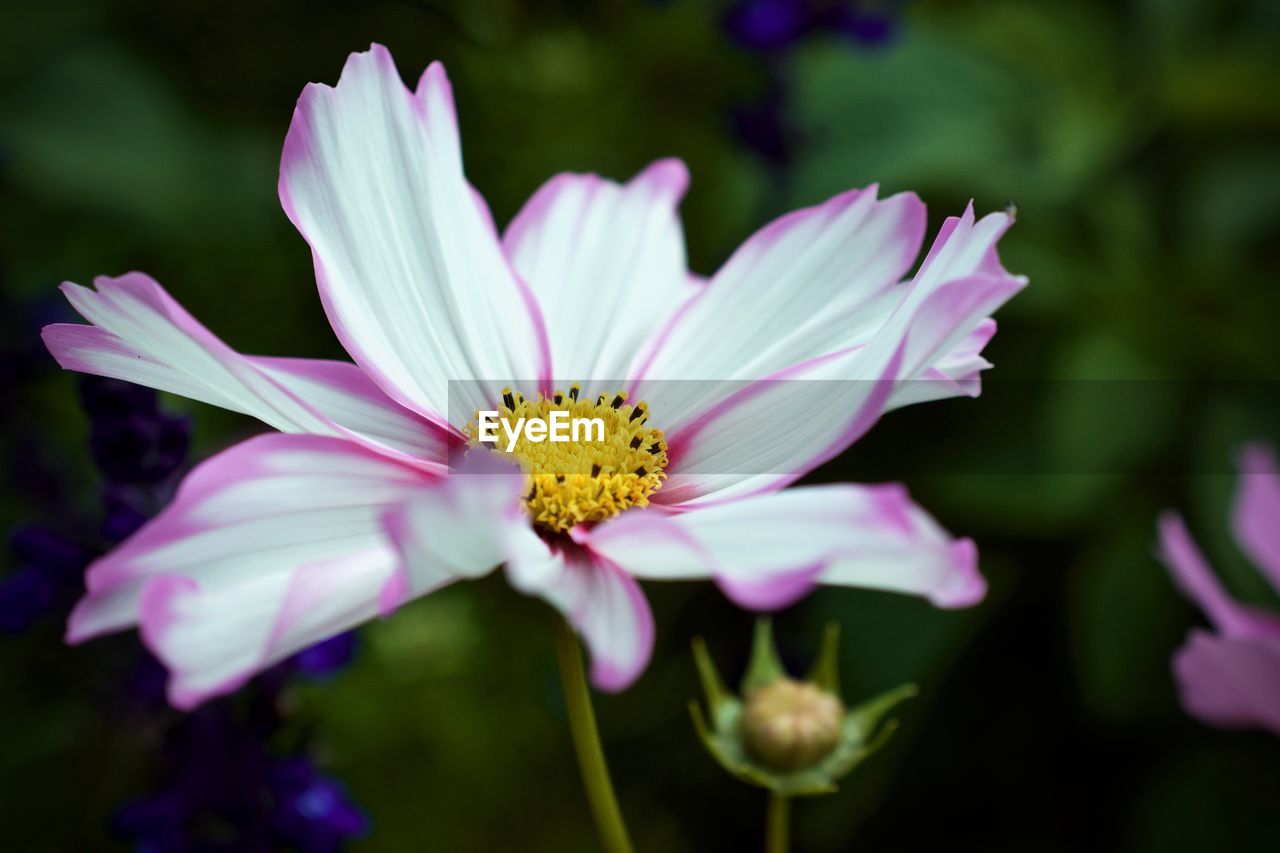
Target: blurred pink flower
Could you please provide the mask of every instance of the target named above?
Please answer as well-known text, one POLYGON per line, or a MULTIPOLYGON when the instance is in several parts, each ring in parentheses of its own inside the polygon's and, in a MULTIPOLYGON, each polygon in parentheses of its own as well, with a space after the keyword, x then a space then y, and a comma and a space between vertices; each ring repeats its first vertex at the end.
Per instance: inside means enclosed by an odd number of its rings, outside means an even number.
POLYGON ((912 279, 925 228, 925 206, 911 193, 879 199, 873 186, 782 217, 753 235, 709 281, 689 274, 677 208, 689 176, 679 160, 657 161, 624 185, 591 175, 561 174, 543 185, 500 236, 483 200, 464 177, 452 92, 442 65, 430 65, 415 91, 405 87, 384 47, 351 56, 336 87, 311 84, 303 91, 285 142, 278 188, 285 211, 311 247, 322 302, 335 332, 356 363, 239 355, 203 327, 150 278, 137 272, 63 290, 90 325, 50 325, 44 340, 63 367, 140 383, 257 417, 283 433, 252 438, 204 462, 187 477, 171 507, 87 572, 88 593, 70 618, 71 642, 134 626, 171 672, 170 701, 183 708, 232 689, 272 662, 461 578, 477 577, 502 564, 515 588, 546 599, 569 618, 591 649, 593 682, 605 690, 623 690, 645 669, 653 644, 653 618, 636 579, 713 578, 735 602, 761 610, 789 605, 818 582, 921 594, 942 608, 972 605, 986 593, 972 541, 953 539, 896 485, 781 488, 844 450, 886 411, 911 402, 978 393, 981 351, 996 329, 989 314, 1026 283, 1001 267, 994 245, 1012 221, 1005 213, 950 218, 912 279), (468 419, 508 398, 501 382, 513 385, 512 406, 555 394, 556 383, 625 380, 616 402, 595 404, 639 431, 614 462, 563 476, 523 459, 524 471, 471 453, 461 467, 489 466, 490 476, 464 476, 447 460, 468 438, 468 419), (841 384, 764 381, 792 379, 862 380, 841 384))
MULTIPOLYGON (((1280 613, 1240 604, 1223 587, 1190 536, 1180 515, 1168 511, 1159 520, 1160 554, 1182 592, 1202 609, 1216 631, 1193 629, 1171 662, 1185 711, 1208 724, 1228 728, 1263 728, 1280 735, 1280 613)), ((1280 475, 1272 449, 1255 445, 1244 448, 1239 459, 1240 477, 1232 512, 1233 533, 1240 547, 1280 593, 1280 475)))

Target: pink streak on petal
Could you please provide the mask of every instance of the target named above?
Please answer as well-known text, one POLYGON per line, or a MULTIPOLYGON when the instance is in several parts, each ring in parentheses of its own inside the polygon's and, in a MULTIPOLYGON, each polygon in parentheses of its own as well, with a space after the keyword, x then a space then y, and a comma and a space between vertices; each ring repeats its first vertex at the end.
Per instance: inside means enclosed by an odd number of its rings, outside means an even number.
POLYGON ((930 596, 930 600, 935 606, 945 609, 961 609, 973 606, 979 603, 985 598, 988 588, 987 582, 978 569, 978 557, 976 543, 970 538, 960 538, 949 547, 950 557, 955 562, 951 583, 935 591, 930 596))
MULTIPOLYGON (((894 388, 893 380, 899 375, 902 353, 901 347, 876 380, 872 389, 837 436, 827 444, 800 456, 793 471, 780 473, 758 487, 735 493, 725 501, 778 491, 838 455, 862 437, 879 419, 894 388)), ((685 429, 668 438, 669 450, 668 474, 673 476, 680 473, 681 458, 686 456, 701 431, 709 428, 714 419, 732 417, 735 408, 767 391, 770 383, 802 377, 820 365, 845 357, 849 352, 838 352, 796 365, 738 391, 722 403, 702 415, 685 429)), ((657 492, 653 499, 654 503, 678 509, 691 500, 714 492, 701 490, 692 484, 657 492)), ((721 501, 714 499, 699 502, 699 506, 711 506, 721 501)))
MULTIPOLYGON (((434 463, 447 463, 449 449, 465 445, 465 436, 453 426, 423 416, 395 402, 365 373, 356 365, 344 362, 316 359, 253 356, 248 359, 254 364, 304 378, 316 383, 338 389, 351 398, 361 400, 372 410, 386 410, 387 416, 415 420, 424 437, 425 446, 417 458, 434 463)), ((400 461, 409 461, 414 458, 399 454, 400 461)), ((400 453, 393 448, 387 448, 388 452, 395 454, 400 453)))
MULTIPOLYGON (((176 666, 167 653, 165 639, 168 632, 183 616, 177 611, 182 598, 199 595, 199 585, 192 579, 179 576, 159 576, 150 580, 143 586, 140 598, 139 630, 144 644, 171 672, 176 666)), ((167 692, 170 703, 179 710, 191 710, 209 698, 236 690, 252 677, 252 672, 237 674, 219 683, 202 690, 185 689, 176 677, 170 677, 167 692)))
POLYGON ((402 564, 389 577, 380 591, 378 599, 378 605, 379 615, 383 618, 389 618, 401 606, 408 601, 410 588, 407 572, 402 564))
POLYGON ((894 282, 909 269, 922 244, 926 223, 925 206, 913 193, 902 193, 875 202, 880 187, 876 183, 862 189, 852 189, 838 194, 820 204, 790 212, 772 221, 756 232, 743 243, 710 281, 692 298, 675 308, 642 352, 632 373, 629 390, 634 391, 647 378, 658 356, 668 344, 673 333, 686 319, 700 300, 706 299, 715 288, 725 286, 725 282, 716 282, 723 277, 740 282, 748 282, 751 277, 736 275, 738 267, 749 265, 796 229, 806 227, 812 222, 833 220, 867 197, 879 205, 888 205, 901 198, 906 206, 899 228, 899 239, 890 244, 885 251, 896 252, 892 271, 884 277, 886 283, 894 282))
POLYGON ((130 349, 121 339, 96 326, 80 324, 60 323, 45 326, 40 333, 46 347, 63 369, 94 375, 102 375, 93 355, 104 353, 115 355, 138 357, 136 350, 130 349))
POLYGON ((798 567, 765 576, 747 579, 722 573, 715 574, 715 582, 728 598, 742 608, 764 612, 781 610, 789 607, 805 597, 818 585, 820 576, 826 567, 825 561, 798 567))
MULTIPOLYGON (((316 360, 245 357, 233 350, 190 315, 160 284, 145 274, 135 272, 116 278, 100 276, 95 279, 96 291, 68 282, 61 288, 75 309, 93 322, 129 328, 129 323, 160 323, 190 340, 237 384, 232 388, 216 387, 181 357, 170 363, 155 341, 135 345, 103 327, 54 324, 42 331, 47 347, 65 368, 106 376, 121 376, 120 360, 147 365, 151 369, 141 376, 126 372, 123 378, 223 405, 254 414, 276 428, 297 432, 340 435, 409 464, 436 471, 444 464, 429 453, 409 453, 336 423, 309 400, 286 385, 263 366, 282 369, 343 392, 354 394, 385 413, 384 420, 395 423, 411 416, 379 392, 354 365, 316 360)), ((423 423, 424 436, 434 429, 423 423)))

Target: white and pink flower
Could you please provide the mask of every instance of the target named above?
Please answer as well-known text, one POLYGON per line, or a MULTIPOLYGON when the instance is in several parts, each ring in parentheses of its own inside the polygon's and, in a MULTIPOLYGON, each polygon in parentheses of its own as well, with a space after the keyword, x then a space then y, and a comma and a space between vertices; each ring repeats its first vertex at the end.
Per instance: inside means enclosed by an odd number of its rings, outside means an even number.
MULTIPOLYGON (((1264 728, 1280 736, 1280 613, 1237 602, 1222 585, 1191 537, 1181 516, 1169 511, 1159 519, 1160 555, 1181 591, 1202 609, 1215 630, 1194 629, 1173 658, 1173 670, 1185 711, 1207 724, 1227 728, 1264 728)), ((1236 543, 1280 594, 1280 472, 1272 449, 1252 444, 1241 452, 1239 480, 1232 511, 1232 525, 1236 543)))
POLYGON ((637 580, 712 578, 735 602, 760 610, 786 606, 820 583, 921 594, 940 607, 971 606, 986 593, 972 541, 953 539, 896 485, 781 488, 846 449, 887 410, 921 400, 977 393, 994 310, 1026 283, 1002 268, 994 247, 1012 220, 1004 213, 948 219, 917 272, 907 280, 925 236, 925 206, 911 193, 879 199, 873 186, 785 216, 754 234, 710 280, 689 274, 677 208, 689 176, 679 160, 657 161, 624 185, 589 175, 561 174, 542 186, 501 236, 465 175, 450 85, 440 64, 430 66, 413 92, 404 86, 386 49, 352 55, 336 87, 309 85, 301 97, 284 146, 279 189, 285 210, 311 247, 322 301, 334 331, 356 363, 238 355, 197 322, 152 279, 137 272, 63 290, 90 325, 53 325, 43 335, 51 352, 66 369, 125 379, 257 417, 281 432, 247 440, 197 466, 164 512, 88 571, 88 592, 71 617, 67 638, 75 642, 134 625, 171 672, 170 697, 181 708, 233 689, 265 666, 447 584, 504 566, 512 585, 561 609, 587 642, 596 686, 619 691, 639 677, 652 651, 653 619, 637 580), (509 382, 533 400, 573 383, 622 378, 648 409, 623 408, 665 438, 665 481, 594 467, 555 493, 555 471, 529 471, 472 452, 459 468, 448 459, 467 439, 467 424, 447 412, 491 409, 509 382), (832 384, 781 379, 841 380, 842 394, 822 393, 832 384), (540 488, 542 522, 528 509, 540 488), (725 380, 720 385, 665 380, 725 380))

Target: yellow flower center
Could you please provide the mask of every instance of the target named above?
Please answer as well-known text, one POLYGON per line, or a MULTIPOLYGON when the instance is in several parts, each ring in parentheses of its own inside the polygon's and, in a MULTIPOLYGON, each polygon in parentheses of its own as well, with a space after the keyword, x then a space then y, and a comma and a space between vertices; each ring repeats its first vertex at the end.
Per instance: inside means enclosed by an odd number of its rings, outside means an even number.
MULTIPOLYGON (((631 507, 647 507, 649 496, 661 487, 668 458, 663 432, 647 425, 648 411, 646 403, 627 404, 625 392, 602 394, 594 401, 580 398, 580 387, 574 384, 569 391, 531 399, 505 388, 498 413, 497 440, 488 446, 500 455, 511 455, 527 474, 528 486, 524 504, 536 526, 561 534, 578 524, 606 520, 631 507), (603 431, 583 428, 574 440, 554 440, 543 430, 535 432, 518 429, 518 424, 536 422, 553 424, 552 412, 565 412, 556 419, 571 424, 577 419, 602 421, 603 431)), ((466 426, 469 446, 481 447, 481 413, 477 412, 476 420, 466 426)))

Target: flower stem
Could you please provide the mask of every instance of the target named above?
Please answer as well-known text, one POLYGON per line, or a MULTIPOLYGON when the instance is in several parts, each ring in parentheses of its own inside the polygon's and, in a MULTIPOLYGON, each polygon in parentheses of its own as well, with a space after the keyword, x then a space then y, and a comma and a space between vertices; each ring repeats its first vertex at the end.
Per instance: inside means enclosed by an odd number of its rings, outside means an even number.
POLYGON ((557 654, 571 733, 586 794, 602 842, 607 853, 634 853, 616 797, 599 737, 578 639, 573 629, 566 620, 560 618, 557 636, 557 654))
POLYGON ((766 853, 787 853, 789 846, 790 800, 789 796, 770 791, 768 801, 766 824, 766 842, 765 847, 766 853))

